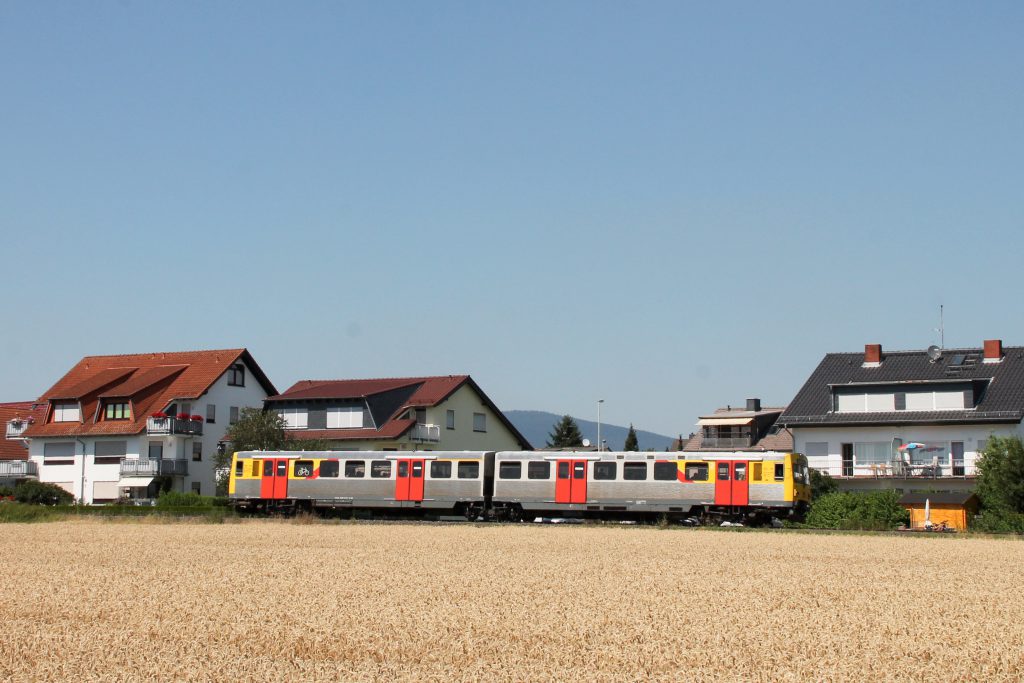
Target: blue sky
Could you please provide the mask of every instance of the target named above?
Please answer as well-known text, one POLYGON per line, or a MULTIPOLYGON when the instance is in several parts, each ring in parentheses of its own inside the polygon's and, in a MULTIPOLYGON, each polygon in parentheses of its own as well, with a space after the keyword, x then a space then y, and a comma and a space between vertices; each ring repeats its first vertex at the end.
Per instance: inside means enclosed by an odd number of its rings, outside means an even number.
POLYGON ((874 341, 889 349, 921 348, 938 341, 938 306, 945 305, 946 346, 979 345, 986 337, 1024 346, 1020 274, 1024 221, 1024 4, 1008 2, 790 3, 587 2, 7 3, 0 5, 0 223, 4 255, 0 283, 9 307, 0 331, 0 400, 34 399, 83 355, 247 346, 280 390, 299 379, 470 373, 504 409, 538 409, 595 419, 600 397, 605 421, 671 434, 690 431, 698 414, 754 396, 785 405, 826 352, 860 349, 874 341))

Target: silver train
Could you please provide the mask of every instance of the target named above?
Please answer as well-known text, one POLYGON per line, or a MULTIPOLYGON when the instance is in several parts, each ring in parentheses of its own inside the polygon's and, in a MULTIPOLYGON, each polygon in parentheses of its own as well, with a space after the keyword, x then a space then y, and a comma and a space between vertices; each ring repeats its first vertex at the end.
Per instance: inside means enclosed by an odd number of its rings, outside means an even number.
POLYGON ((524 452, 440 451, 406 452, 274 452, 252 451, 233 454, 228 494, 232 505, 243 511, 336 510, 417 511, 462 515, 469 519, 521 519, 539 516, 620 517, 666 515, 674 517, 709 516, 801 516, 810 501, 810 483, 806 460, 802 454, 777 452, 720 454, 611 452, 524 452))

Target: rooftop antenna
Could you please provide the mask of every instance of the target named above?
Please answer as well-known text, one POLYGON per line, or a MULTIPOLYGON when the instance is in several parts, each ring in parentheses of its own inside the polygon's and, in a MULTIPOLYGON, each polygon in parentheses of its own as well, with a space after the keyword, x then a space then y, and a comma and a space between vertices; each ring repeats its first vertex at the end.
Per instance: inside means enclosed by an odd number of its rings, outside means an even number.
POLYGON ((940 336, 940 343, 939 348, 944 350, 944 306, 940 303, 940 323, 938 328, 934 328, 932 331, 939 332, 940 336))

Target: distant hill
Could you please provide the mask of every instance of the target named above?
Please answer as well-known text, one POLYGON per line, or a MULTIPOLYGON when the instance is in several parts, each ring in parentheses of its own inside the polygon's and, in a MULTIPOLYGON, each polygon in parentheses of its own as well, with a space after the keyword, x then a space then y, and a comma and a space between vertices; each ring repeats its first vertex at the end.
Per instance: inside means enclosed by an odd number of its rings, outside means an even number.
MULTIPOLYGON (((562 416, 543 411, 512 410, 503 412, 535 449, 545 447, 549 435, 556 423, 561 420, 562 416)), ((667 436, 637 429, 638 446, 641 451, 650 449, 661 451, 670 448, 676 437, 667 436)), ((628 426, 613 425, 601 422, 601 438, 606 442, 607 450, 622 450, 628 431, 628 426)), ((591 443, 597 445, 597 422, 575 418, 584 438, 590 439, 591 443)))

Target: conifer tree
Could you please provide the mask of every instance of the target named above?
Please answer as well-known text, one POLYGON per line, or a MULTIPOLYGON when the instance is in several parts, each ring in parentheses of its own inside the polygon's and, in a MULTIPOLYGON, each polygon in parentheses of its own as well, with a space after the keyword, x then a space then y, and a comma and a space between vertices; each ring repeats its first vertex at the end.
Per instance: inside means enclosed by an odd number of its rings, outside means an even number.
POLYGON ((564 415, 560 421, 553 426, 553 431, 549 434, 547 446, 554 448, 576 448, 582 446, 582 435, 576 422, 570 415, 564 415))
POLYGON ((631 422, 623 449, 625 451, 639 451, 638 441, 635 429, 631 422))

